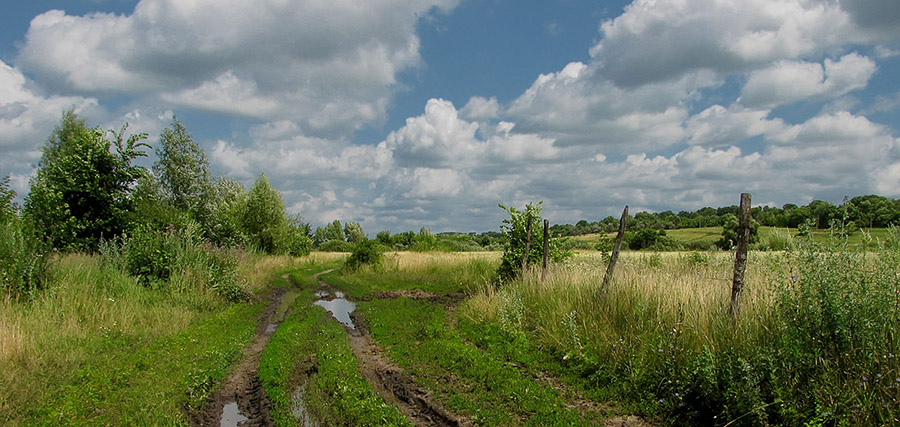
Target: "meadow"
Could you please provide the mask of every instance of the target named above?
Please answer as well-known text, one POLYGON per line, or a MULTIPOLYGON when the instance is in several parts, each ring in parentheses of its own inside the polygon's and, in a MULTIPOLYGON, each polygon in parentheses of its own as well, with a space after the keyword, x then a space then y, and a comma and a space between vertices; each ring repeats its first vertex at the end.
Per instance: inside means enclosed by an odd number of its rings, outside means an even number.
POLYGON ((734 254, 726 251, 623 252, 608 292, 599 293, 607 258, 598 251, 579 251, 563 263, 552 264, 545 277, 535 268, 519 278, 497 284, 500 252, 389 252, 380 267, 343 268, 346 254, 315 253, 301 258, 242 253, 237 272, 250 299, 234 302, 211 290, 192 268, 176 270, 165 287, 149 286, 105 261, 102 256, 60 255, 50 263, 50 285, 29 301, 0 301, 0 421, 4 424, 189 424, 189 412, 201 406, 237 363, 254 334, 266 294, 285 287, 297 293, 261 359, 258 374, 271 403, 276 425, 303 425, 296 415, 298 389, 306 398, 305 411, 328 425, 401 425, 410 421, 362 373, 348 331, 313 303, 324 283, 358 303, 354 317, 386 360, 452 414, 477 425, 591 425, 620 422, 683 425, 784 425, 897 424, 900 420, 900 345, 895 335, 900 314, 900 232, 887 230, 865 241, 865 252, 853 240, 788 237, 788 251, 751 251, 741 314, 734 322, 727 317, 734 254))

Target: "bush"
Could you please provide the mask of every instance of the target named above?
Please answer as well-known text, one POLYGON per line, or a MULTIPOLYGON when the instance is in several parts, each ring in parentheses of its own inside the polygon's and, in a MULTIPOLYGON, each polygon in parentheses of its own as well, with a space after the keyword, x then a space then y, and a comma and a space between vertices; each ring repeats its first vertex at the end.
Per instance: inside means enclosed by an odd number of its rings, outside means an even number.
POLYGON ((139 228, 132 236, 123 237, 117 241, 106 241, 100 246, 103 263, 109 267, 120 269, 135 277, 146 286, 161 288, 169 287, 175 279, 200 280, 200 283, 193 283, 186 285, 209 286, 218 294, 231 301, 248 300, 249 295, 238 275, 238 254, 236 250, 216 247, 200 238, 200 225, 195 222, 189 222, 180 229, 170 226, 163 230, 154 230, 148 227, 139 228))
POLYGON ((46 283, 48 268, 48 257, 46 247, 34 234, 33 230, 25 222, 13 216, 4 221, 0 221, 0 281, 0 290, 14 297, 27 296, 44 287, 46 283))
POLYGON ((318 246, 317 250, 324 252, 351 252, 355 246, 348 242, 341 240, 328 240, 318 246))
MULTIPOLYGON (((543 246, 541 240, 542 224, 540 201, 537 205, 527 204, 524 212, 511 207, 499 206, 509 214, 510 218, 504 220, 501 226, 502 238, 504 251, 498 273, 501 280, 512 279, 520 274, 523 261, 527 257, 529 265, 538 265, 542 262, 543 254, 543 246), (527 235, 527 224, 530 218, 531 223, 532 239, 527 255, 525 250, 527 235)), ((551 239, 549 243, 549 251, 548 258, 554 262, 561 262, 572 254, 563 249, 564 242, 559 239, 551 239)))
POLYGON ((383 256, 382 247, 377 241, 371 240, 364 240, 357 243, 354 247, 351 254, 347 259, 344 266, 349 270, 354 271, 365 265, 371 266, 375 271, 380 270, 383 263, 383 256))

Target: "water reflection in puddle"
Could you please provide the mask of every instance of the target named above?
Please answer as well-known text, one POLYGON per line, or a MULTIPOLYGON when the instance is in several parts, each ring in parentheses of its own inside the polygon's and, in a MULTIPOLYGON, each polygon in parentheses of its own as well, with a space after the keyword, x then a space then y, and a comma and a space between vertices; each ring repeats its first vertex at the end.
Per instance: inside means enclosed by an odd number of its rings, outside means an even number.
POLYGON ((292 396, 292 413, 296 419, 300 420, 302 426, 311 427, 318 427, 321 425, 310 414, 306 404, 302 386, 298 386, 295 390, 292 396))
MULTIPOLYGON (((335 292, 335 298, 330 300, 321 299, 315 302, 314 304, 322 307, 331 312, 335 319, 351 329, 356 329, 349 314, 355 310, 355 303, 351 302, 344 298, 344 294, 341 292, 335 292)), ((320 298, 327 298, 331 295, 326 291, 321 291, 316 293, 316 296, 320 298)))
POLYGON ((242 415, 239 410, 238 406, 236 402, 231 402, 224 405, 221 419, 220 426, 225 427, 236 427, 240 423, 248 420, 248 418, 242 415))

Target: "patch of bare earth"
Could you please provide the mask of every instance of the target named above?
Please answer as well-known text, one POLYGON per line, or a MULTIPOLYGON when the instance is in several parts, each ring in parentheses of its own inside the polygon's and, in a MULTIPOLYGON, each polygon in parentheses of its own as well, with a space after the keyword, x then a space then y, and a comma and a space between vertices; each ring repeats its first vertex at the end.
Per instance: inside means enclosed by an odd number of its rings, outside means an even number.
POLYGON ((287 291, 285 287, 272 292, 269 297, 269 303, 266 309, 259 317, 255 336, 251 345, 244 349, 241 362, 214 393, 210 397, 207 405, 194 412, 188 414, 191 424, 195 426, 220 426, 225 405, 236 401, 240 415, 248 419, 240 423, 241 426, 269 426, 273 424, 271 413, 271 406, 258 377, 258 369, 261 353, 267 345, 278 325, 283 319, 283 312, 280 319, 275 318, 276 312, 287 291))

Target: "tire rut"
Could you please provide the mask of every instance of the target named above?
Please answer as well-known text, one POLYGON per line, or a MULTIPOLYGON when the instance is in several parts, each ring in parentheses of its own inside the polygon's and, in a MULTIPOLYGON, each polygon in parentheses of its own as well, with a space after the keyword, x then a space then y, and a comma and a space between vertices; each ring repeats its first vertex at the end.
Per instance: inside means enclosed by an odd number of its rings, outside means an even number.
POLYGON ((207 405, 187 415, 192 426, 213 426, 236 425, 250 427, 274 425, 271 413, 271 405, 258 377, 258 370, 261 353, 268 344, 277 327, 284 318, 284 313, 278 313, 278 308, 288 291, 288 288, 278 288, 270 294, 268 307, 259 316, 255 336, 251 344, 243 350, 242 360, 209 398, 207 405), (227 405, 237 403, 239 420, 223 420, 227 405))
MULTIPOLYGON (((411 423, 416 426, 469 426, 473 425, 464 418, 449 411, 440 404, 430 391, 421 388, 398 366, 388 360, 374 342, 363 319, 351 313, 351 317, 356 328, 344 327, 349 339, 351 348, 358 362, 360 372, 387 403, 398 407, 411 423)), ((333 287, 319 278, 322 289, 332 289, 333 287)), ((432 295, 417 295, 422 299, 430 299, 432 295)), ((409 295, 398 294, 390 296, 396 297, 409 295)), ((382 298, 391 294, 383 293, 382 298)))

